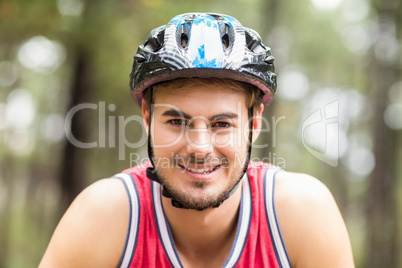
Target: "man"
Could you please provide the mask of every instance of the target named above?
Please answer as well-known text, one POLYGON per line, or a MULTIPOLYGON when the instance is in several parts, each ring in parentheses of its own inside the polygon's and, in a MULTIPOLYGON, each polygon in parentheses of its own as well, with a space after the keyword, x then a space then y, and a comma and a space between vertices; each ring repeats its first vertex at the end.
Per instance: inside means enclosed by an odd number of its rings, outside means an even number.
POLYGON ((141 105, 144 124, 148 132, 148 151, 151 163, 131 168, 111 178, 99 181, 90 186, 78 196, 59 223, 39 267, 292 267, 354 267, 348 234, 336 204, 327 188, 317 180, 307 175, 286 172, 269 164, 249 161, 252 144, 260 133, 262 112, 270 102, 276 89, 276 79, 271 52, 262 42, 257 33, 244 27, 232 17, 218 14, 191 13, 177 16, 166 25, 153 30, 135 56, 130 85, 135 99, 141 105))

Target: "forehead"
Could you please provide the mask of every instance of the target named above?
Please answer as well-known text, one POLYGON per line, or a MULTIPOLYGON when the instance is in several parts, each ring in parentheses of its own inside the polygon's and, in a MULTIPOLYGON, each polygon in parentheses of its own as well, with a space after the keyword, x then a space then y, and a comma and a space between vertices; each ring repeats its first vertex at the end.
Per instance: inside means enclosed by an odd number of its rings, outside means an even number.
POLYGON ((154 104, 163 109, 166 108, 166 109, 174 107, 183 111, 189 112, 191 114, 202 114, 215 113, 224 111, 228 112, 228 111, 240 113, 243 111, 247 114, 246 96, 245 97, 244 89, 240 88, 236 89, 224 84, 186 84, 176 87, 172 86, 166 87, 158 87, 154 89, 154 104))
POLYGON ((177 79, 166 82, 161 83, 154 86, 154 90, 158 90, 162 89, 167 90, 172 89, 170 90, 175 90, 183 88, 203 87, 208 88, 220 88, 231 89, 236 92, 239 91, 245 94, 246 86, 243 82, 236 81, 231 79, 213 78, 180 78, 182 79, 177 79))

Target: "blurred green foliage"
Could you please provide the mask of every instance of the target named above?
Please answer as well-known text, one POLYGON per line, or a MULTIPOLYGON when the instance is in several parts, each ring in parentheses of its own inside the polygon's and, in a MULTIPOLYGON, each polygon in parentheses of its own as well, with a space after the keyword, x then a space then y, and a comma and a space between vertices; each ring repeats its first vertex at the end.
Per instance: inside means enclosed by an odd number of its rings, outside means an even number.
MULTIPOLYGON (((80 180, 82 188, 101 178, 110 176, 146 158, 146 144, 141 142, 144 132, 139 122, 128 122, 119 129, 119 120, 140 115, 140 110, 131 99, 128 88, 128 78, 136 48, 143 43, 150 30, 166 23, 177 14, 196 11, 228 14, 238 19, 243 25, 257 30, 272 49, 279 78, 278 96, 271 107, 263 114, 272 127, 257 143, 263 145, 268 143, 270 147, 254 148, 253 158, 264 158, 289 170, 308 173, 322 180, 334 194, 349 229, 357 267, 364 267, 373 246, 368 244, 371 218, 367 215, 367 205, 372 193, 370 181, 378 160, 387 156, 375 153, 376 144, 374 114, 378 112, 371 68, 373 64, 393 74, 385 83, 383 94, 387 96, 383 110, 386 127, 393 136, 393 158, 395 169, 390 171, 393 183, 392 200, 384 201, 383 206, 392 206, 395 212, 388 215, 393 227, 383 226, 383 232, 389 233, 388 251, 397 253, 401 243, 401 197, 401 165, 401 120, 399 116, 386 115, 387 107, 402 112, 401 47, 401 21, 395 18, 402 17, 399 1, 328 1, 326 6, 319 5, 317 1, 299 1, 235 0, 231 1, 137 0, 108 1, 104 0, 52 0, 32 1, 0 0, 0 249, 0 267, 36 267, 65 208, 61 204, 60 170, 66 161, 78 161, 85 176, 80 180), (79 113, 84 120, 84 142, 98 142, 98 147, 87 149, 78 148, 74 159, 65 159, 63 153, 67 142, 64 127, 75 79, 81 75, 77 71, 77 59, 84 59, 87 67, 82 102, 96 104, 96 108, 79 113), (337 101, 336 120, 330 121, 338 126, 338 140, 329 140, 330 144, 339 142, 336 155, 329 158, 331 165, 309 153, 307 149, 319 136, 303 139, 303 124, 309 115, 337 101), (134 148, 122 147, 122 138, 131 143, 142 143, 134 148), (101 128, 101 117, 105 118, 105 127, 101 128), (104 115, 98 115, 103 104, 104 115), (104 146, 99 146, 102 138, 106 141, 104 146)), ((326 144, 318 143, 316 151, 326 154, 326 144)), ((402 263, 401 257, 396 254, 397 262, 402 263)))

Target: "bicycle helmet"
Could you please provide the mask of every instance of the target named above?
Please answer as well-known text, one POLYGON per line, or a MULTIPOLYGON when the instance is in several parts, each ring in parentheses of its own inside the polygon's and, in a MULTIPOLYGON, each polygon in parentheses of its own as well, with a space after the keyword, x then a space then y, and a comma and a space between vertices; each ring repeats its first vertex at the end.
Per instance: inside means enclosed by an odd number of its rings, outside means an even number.
POLYGON ((142 92, 153 84, 178 78, 191 78, 195 77, 204 78, 214 77, 219 78, 227 78, 251 84, 261 89, 263 93, 262 102, 266 108, 271 101, 276 90, 276 76, 274 72, 274 59, 269 48, 264 45, 258 33, 251 29, 244 27, 234 18, 227 15, 208 13, 188 13, 174 17, 168 24, 152 30, 144 44, 139 47, 134 59, 133 67, 130 76, 130 87, 133 96, 140 106, 143 96, 142 92))

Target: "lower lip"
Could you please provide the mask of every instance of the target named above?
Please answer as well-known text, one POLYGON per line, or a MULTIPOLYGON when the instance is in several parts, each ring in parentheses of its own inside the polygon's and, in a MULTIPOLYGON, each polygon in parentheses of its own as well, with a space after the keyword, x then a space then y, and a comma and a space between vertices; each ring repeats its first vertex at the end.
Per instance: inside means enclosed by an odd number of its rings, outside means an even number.
POLYGON ((220 168, 220 167, 215 168, 214 170, 208 173, 203 174, 192 172, 182 167, 180 167, 183 173, 195 180, 209 180, 213 179, 216 175, 216 174, 220 168))

